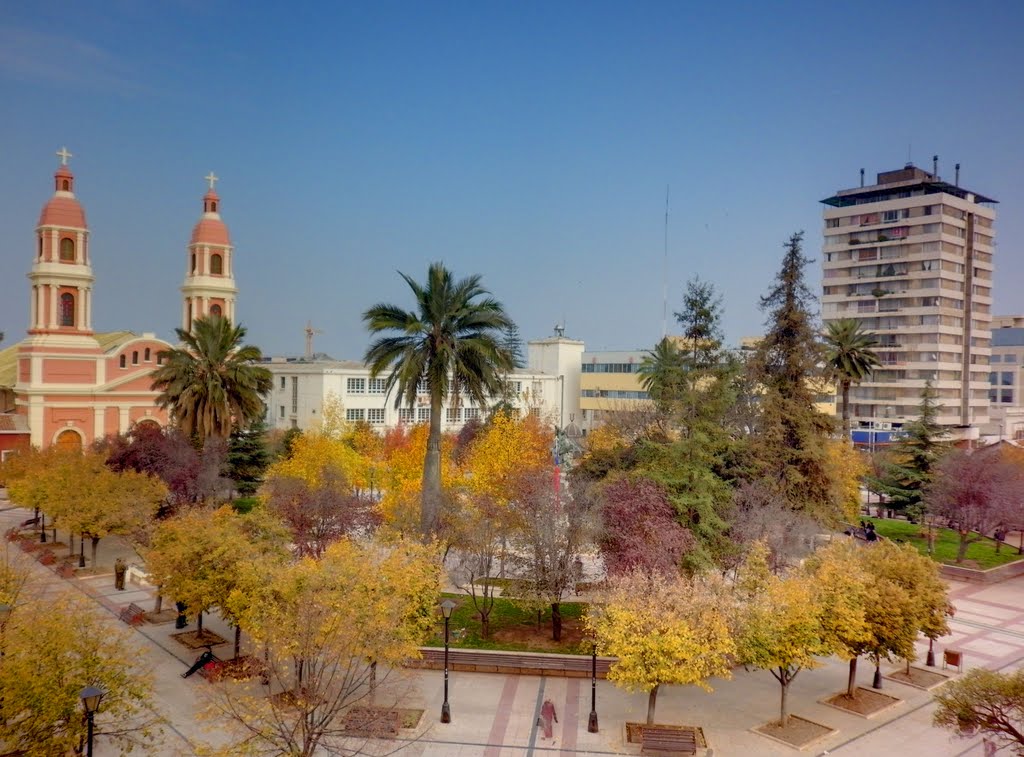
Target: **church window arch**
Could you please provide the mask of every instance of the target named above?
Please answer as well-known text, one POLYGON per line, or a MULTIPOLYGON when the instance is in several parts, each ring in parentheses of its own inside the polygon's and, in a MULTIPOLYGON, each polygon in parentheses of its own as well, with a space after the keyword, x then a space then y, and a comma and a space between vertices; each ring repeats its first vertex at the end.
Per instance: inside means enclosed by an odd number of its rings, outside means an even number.
POLYGON ((221 254, 214 254, 211 256, 210 269, 211 274, 219 275, 223 273, 223 260, 221 254))
POLYGON ((197 262, 197 258, 195 253, 192 253, 191 258, 191 272, 194 274, 196 270, 197 262))
POLYGON ((217 211, 217 202, 212 200, 211 205, 211 212, 216 213, 217 211))
POLYGON ((136 366, 139 362, 139 355, 138 351, 133 351, 132 354, 132 364, 136 366))
POLYGON ((213 304, 210 309, 210 316, 222 317, 222 307, 218 304, 213 304))
POLYGON ((44 253, 44 245, 43 238, 40 236, 38 240, 38 257, 41 261, 44 253))
POLYGON ((126 355, 122 354, 119 358, 119 367, 123 369, 126 368, 127 364, 127 360, 126 355))
POLYGON ((60 326, 65 327, 75 327, 75 299, 73 294, 69 293, 65 293, 60 296, 60 326))
POLYGON ((144 361, 146 362, 150 362, 151 360, 151 349, 147 347, 144 351, 144 361))
POLYGON ((74 262, 75 258, 75 242, 70 238, 66 237, 60 240, 59 256, 60 262, 74 262))
POLYGON ((70 181, 67 179, 63 179, 62 182, 62 191, 70 191, 70 181))

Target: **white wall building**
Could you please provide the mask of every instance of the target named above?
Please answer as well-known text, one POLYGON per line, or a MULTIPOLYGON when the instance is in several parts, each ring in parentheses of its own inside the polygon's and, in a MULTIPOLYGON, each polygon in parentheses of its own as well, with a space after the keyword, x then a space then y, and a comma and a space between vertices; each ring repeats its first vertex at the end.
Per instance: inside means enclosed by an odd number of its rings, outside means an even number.
MULTIPOLYGON (((273 390, 267 398, 267 423, 270 428, 282 429, 295 428, 305 430, 315 426, 321 419, 325 403, 332 395, 341 401, 347 421, 364 421, 382 430, 392 428, 402 423, 424 423, 430 420, 429 398, 424 385, 413 407, 403 406, 395 408, 393 395, 385 394, 386 375, 371 380, 369 367, 361 362, 326 359, 274 357, 263 365, 273 374, 273 390)), ((557 428, 563 428, 579 416, 580 377, 583 343, 560 336, 528 343, 528 368, 515 371, 510 377, 512 402, 523 412, 531 412, 557 428)), ((466 397, 460 398, 460 407, 443 406, 442 430, 457 431, 472 418, 485 417, 489 407, 503 400, 501 396, 492 398, 487 407, 481 407, 466 397)))

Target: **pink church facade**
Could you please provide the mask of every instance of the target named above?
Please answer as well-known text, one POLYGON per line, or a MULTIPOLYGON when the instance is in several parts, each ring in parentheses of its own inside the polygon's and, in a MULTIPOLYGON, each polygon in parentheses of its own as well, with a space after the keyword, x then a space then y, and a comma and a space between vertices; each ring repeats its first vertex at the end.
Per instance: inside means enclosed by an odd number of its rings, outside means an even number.
MULTIPOLYGON (((62 163, 54 175, 54 194, 44 206, 36 226, 36 243, 29 278, 29 320, 26 339, 0 351, 0 457, 24 445, 82 447, 111 434, 125 433, 138 424, 167 425, 167 414, 156 405, 157 393, 151 387, 151 374, 161 361, 160 353, 172 346, 149 332, 139 335, 129 331, 95 333, 92 327, 94 282, 90 233, 83 207, 74 193, 74 177, 66 162, 71 154, 62 149, 59 153, 62 163)), ((236 292, 233 274, 233 252, 227 230, 218 213, 219 199, 212 189, 216 177, 209 175, 210 191, 203 197, 204 212, 194 229, 188 247, 183 299, 183 328, 188 329, 193 319, 213 312, 233 318, 236 292)))

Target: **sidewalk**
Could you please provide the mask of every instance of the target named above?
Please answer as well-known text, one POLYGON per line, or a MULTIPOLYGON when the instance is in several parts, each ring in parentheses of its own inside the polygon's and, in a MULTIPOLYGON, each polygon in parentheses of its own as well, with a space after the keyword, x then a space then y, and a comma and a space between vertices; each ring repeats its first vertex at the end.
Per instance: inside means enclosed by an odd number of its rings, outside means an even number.
MULTIPOLYGON (((628 693, 603 680, 596 685, 600 733, 587 733, 590 698, 590 680, 455 672, 450 677, 451 724, 439 723, 444 681, 440 671, 401 670, 383 687, 381 696, 400 696, 404 707, 424 709, 418 730, 408 732, 401 754, 416 757, 556 755, 563 757, 639 753, 639 747, 624 742, 624 722, 641 722, 646 718, 647 695, 628 693), (535 725, 542 701, 551 698, 559 720, 552 740, 544 740, 535 725)), ((846 664, 833 658, 818 669, 801 672, 790 689, 790 712, 839 730, 836 734, 802 753, 818 755, 981 755, 981 738, 960 741, 931 726, 930 694, 886 679, 883 691, 904 701, 889 711, 869 720, 818 703, 846 686, 846 664)), ((657 700, 657 722, 701 726, 715 757, 793 755, 798 751, 752 732, 753 728, 777 717, 781 690, 768 671, 738 671, 731 681, 712 681, 713 694, 691 687, 662 687, 657 700)), ((991 586, 960 584, 952 586, 957 615, 952 621, 953 633, 938 648, 954 647, 965 652, 967 665, 1014 670, 1024 661, 1024 584, 1023 578, 991 586)), ((190 755, 197 743, 215 743, 224 737, 196 722, 200 691, 211 685, 198 675, 184 681, 179 676, 198 654, 173 640, 174 623, 139 626, 136 631, 146 662, 154 672, 156 709, 170 722, 161 755, 190 755)), ((117 625, 119 611, 130 602, 152 611, 154 589, 129 585, 124 592, 114 590, 112 570, 81 578, 63 579, 36 562, 40 591, 54 591, 61 583, 83 592, 117 625)), ((100 543, 99 564, 109 567, 118 556, 132 563, 138 558, 119 540, 110 537, 100 543)), ((219 617, 210 614, 203 625, 228 640, 213 650, 221 658, 231 657, 233 633, 219 617)), ((30 517, 26 510, 8 508, 0 498, 0 529, 4 530, 30 517)), ((862 660, 859 672, 859 684, 869 687, 873 668, 862 660)), ((96 757, 114 754, 109 745, 98 744, 96 757)), ((381 742, 382 752, 395 747, 394 741, 381 742)), ((921 663, 928 647, 919 644, 921 663)))

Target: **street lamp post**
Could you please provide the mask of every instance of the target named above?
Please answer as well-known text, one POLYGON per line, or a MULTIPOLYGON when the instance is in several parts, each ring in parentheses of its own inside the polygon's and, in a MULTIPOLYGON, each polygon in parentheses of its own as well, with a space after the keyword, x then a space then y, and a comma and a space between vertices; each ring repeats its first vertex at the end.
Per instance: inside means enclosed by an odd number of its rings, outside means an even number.
POLYGON ((441 714, 441 723, 451 723, 451 716, 448 698, 449 670, 448 654, 449 650, 449 623, 452 611, 456 607, 456 603, 450 599, 445 599, 441 604, 441 608, 445 623, 444 652, 444 699, 441 714))
POLYGON ((88 686, 80 692, 80 698, 83 704, 87 719, 87 724, 86 757, 93 757, 94 715, 98 710, 105 691, 93 686, 88 686))
MULTIPOLYGON (((13 609, 12 605, 4 604, 0 604, 0 665, 2 665, 4 656, 4 632, 6 623, 10 616, 13 609)), ((2 711, 3 705, 3 698, 1 693, 0 695, 0 711, 2 711)))
POLYGON ((592 648, 592 688, 591 709, 588 722, 588 732, 593 733, 599 733, 598 716, 596 710, 596 692, 597 670, 597 648, 595 643, 592 648))

